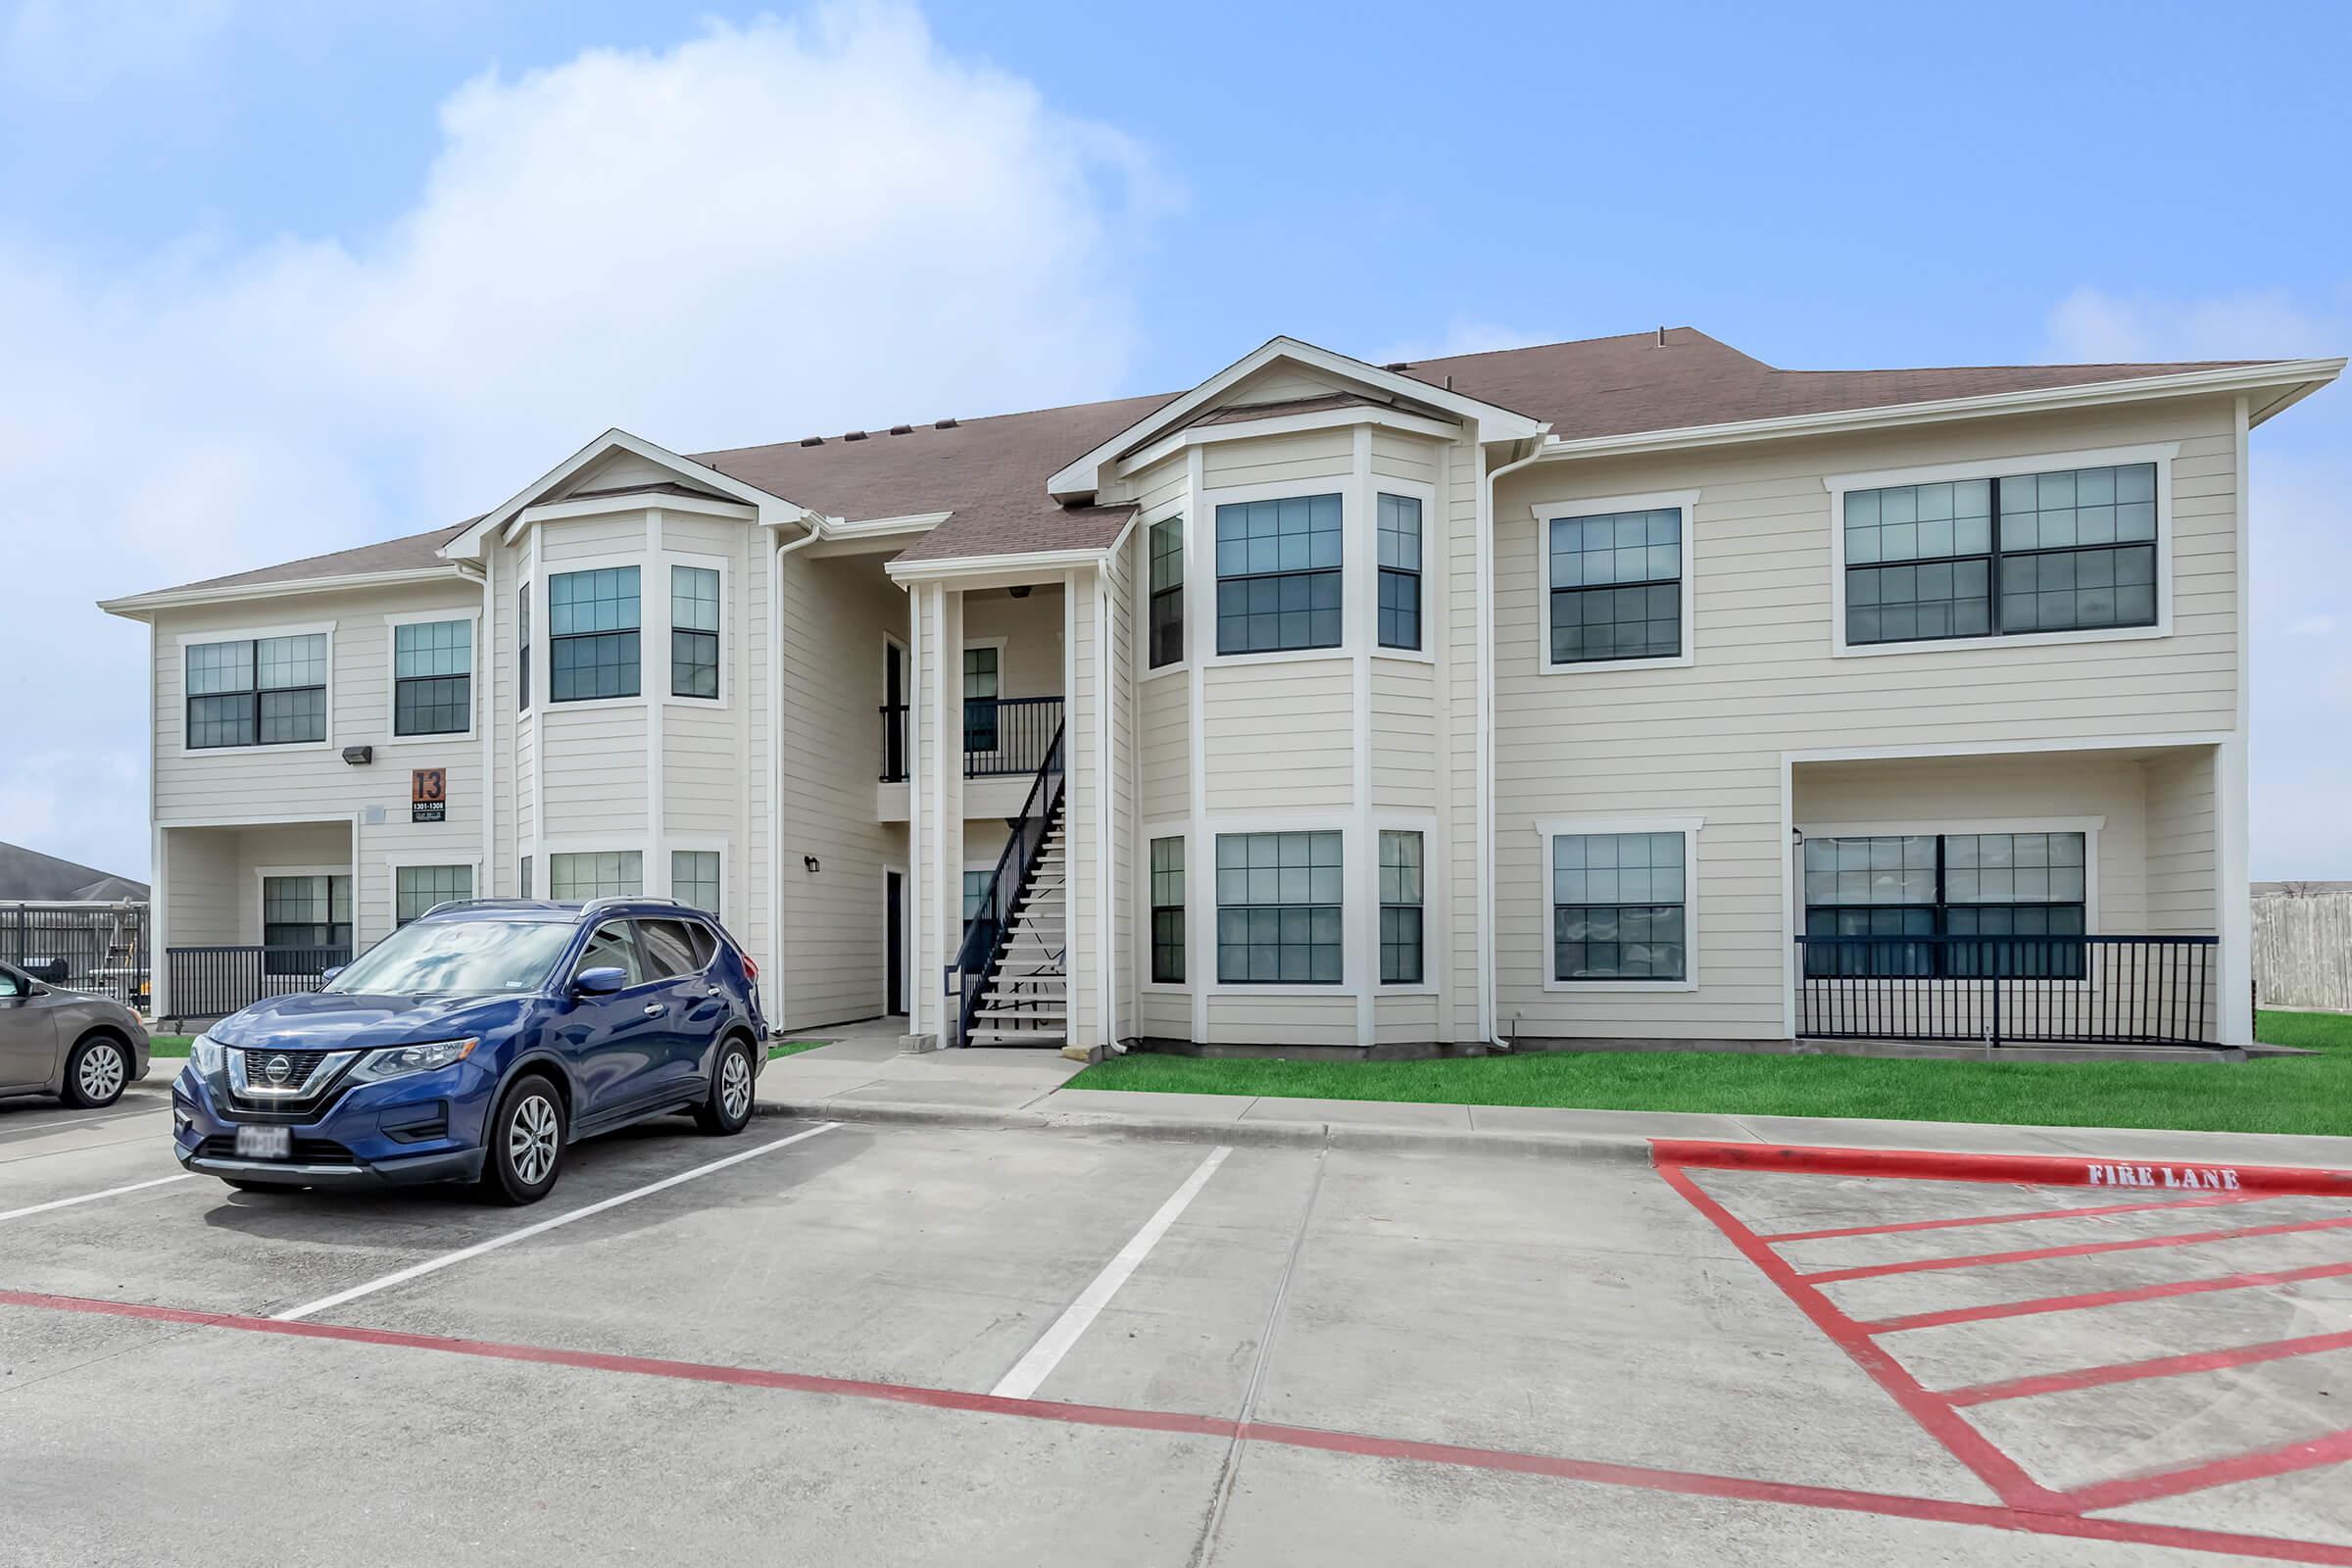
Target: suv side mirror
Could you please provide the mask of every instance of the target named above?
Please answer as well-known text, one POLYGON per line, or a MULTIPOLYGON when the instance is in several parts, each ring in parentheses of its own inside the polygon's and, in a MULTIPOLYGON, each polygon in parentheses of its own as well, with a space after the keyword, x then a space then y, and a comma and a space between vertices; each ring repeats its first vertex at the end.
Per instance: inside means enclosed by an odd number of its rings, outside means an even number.
POLYGON ((320 981, 321 985, 331 984, 345 969, 347 965, 335 965, 324 968, 320 973, 320 981))
POLYGON ((579 971, 572 979, 572 989, 578 994, 588 996, 603 996, 617 993, 627 985, 627 972, 618 966, 598 966, 579 971))

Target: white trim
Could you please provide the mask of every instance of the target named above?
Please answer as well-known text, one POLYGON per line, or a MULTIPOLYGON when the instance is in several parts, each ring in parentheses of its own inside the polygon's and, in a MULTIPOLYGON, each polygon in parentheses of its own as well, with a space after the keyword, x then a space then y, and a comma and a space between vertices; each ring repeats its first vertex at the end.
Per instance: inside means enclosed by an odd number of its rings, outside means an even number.
MULTIPOLYGON (((247 629, 243 628, 182 633, 178 637, 178 676, 176 749, 172 755, 192 759, 336 751, 337 683, 336 678, 338 623, 332 620, 288 626, 247 629), (263 743, 258 740, 253 745, 196 748, 189 746, 187 653, 191 647, 321 634, 325 638, 324 735, 320 741, 263 743)), ((261 677, 257 646, 253 678, 258 692, 261 677)))
POLYGON ((1100 469, 1116 456, 1210 404, 1226 390, 1276 362, 1283 360, 1486 424, 1490 439, 1529 438, 1549 427, 1526 416, 1286 336, 1277 336, 1188 391, 1168 401, 1051 477, 1047 489, 1059 500, 1096 493, 1102 488, 1100 469))
POLYGON ((1205 494, 1205 448, 1188 449, 1184 545, 1187 566, 1186 667, 1192 672, 1187 691, 1188 893, 1186 923, 1188 988, 1192 994, 1190 1040, 1205 1044, 1210 1032, 1208 990, 1195 968, 1198 955, 1206 950, 1214 957, 1213 897, 1205 903, 1194 895, 1194 865, 1208 864, 1213 874, 1214 845, 1206 814, 1205 672, 1200 665, 1193 588, 1200 558, 1200 543, 1203 535, 1202 505, 1205 494))
POLYGON ((1542 599, 1538 632, 1537 674, 1549 675, 1691 667, 1695 662, 1695 514, 1701 491, 1690 490, 1611 497, 1575 497, 1533 503, 1529 509, 1535 518, 1542 599), (1679 509, 1681 650, 1677 656, 1552 662, 1551 657, 1552 555, 1547 538, 1550 521, 1668 508, 1679 509))
MULTIPOLYGON (((1116 1042, 1117 1003, 1115 877, 1114 872, 1114 769, 1112 763, 1113 657, 1110 578, 1116 548, 1093 573, 1093 633, 1097 669, 1095 689, 1097 735, 1095 765, 1097 910, 1097 1045, 1106 1051, 1116 1042)), ((1131 530, 1121 534, 1121 546, 1131 535, 1131 530)))
POLYGON ((2244 1046, 2253 1042, 2249 797, 2251 636, 2250 416, 2248 400, 2241 395, 2234 408, 2234 578, 2237 668, 2234 736, 2215 754, 2216 830, 2216 930, 2219 935, 2217 1037, 2224 1045, 2244 1046))
MULTIPOLYGON (((1376 867, 1377 840, 1369 825, 1372 790, 1371 697, 1371 651, 1377 639, 1377 507, 1371 464, 1373 442, 1371 425, 1357 422, 1351 433, 1351 473, 1343 494, 1342 644, 1351 655, 1351 790, 1353 845, 1343 863, 1343 974, 1355 976, 1357 1043, 1368 1047, 1375 1039, 1379 904, 1376 896, 1376 876, 1364 863, 1368 845, 1376 867), (1365 564, 1350 593, 1345 564, 1350 555, 1365 564)), ((1421 496, 1424 520, 1434 508, 1434 489, 1421 496)))
POLYGON ((719 857, 719 879, 718 907, 703 911, 726 923, 725 908, 731 898, 735 881, 731 834, 664 833, 661 839, 658 853, 661 862, 664 896, 675 897, 674 858, 677 853, 713 853, 719 857))
POLYGON ((669 651, 674 622, 674 569, 680 567, 716 571, 720 579, 718 597, 721 625, 718 631, 718 695, 714 698, 680 695, 670 689, 671 676, 666 675, 659 688, 660 704, 706 711, 731 711, 735 705, 735 669, 743 654, 738 645, 734 600, 735 562, 729 556, 662 547, 650 558, 660 563, 662 592, 657 666, 666 672, 672 663, 669 651))
MULTIPOLYGON (((2128 447, 2045 453, 2020 453, 1999 458, 1821 477, 1830 497, 1829 524, 1832 559, 1831 639, 1834 658, 1882 657, 1988 648, 2022 648, 2162 638, 2172 635, 2175 545, 2172 465, 2180 450, 2180 442, 2159 442, 2128 447), (1849 645, 1847 638, 1844 499, 1849 491, 1975 479, 1992 480, 2038 472, 2153 462, 2157 470, 2155 485, 2156 621, 2155 625, 1985 635, 1849 645)), ((1987 560, 1997 564, 1998 539, 1993 539, 1987 560)), ((2001 586, 1988 582, 1988 592, 1997 603, 2001 586)))
MULTIPOLYGON (((753 506, 759 522, 805 520, 821 532, 821 514, 616 428, 607 430, 492 512, 480 517, 437 552, 445 560, 474 559, 480 555, 489 533, 506 526, 506 541, 511 544, 523 527, 520 514, 537 497, 615 450, 625 451, 670 470, 702 486, 753 506)), ((631 509, 607 507, 606 511, 631 509)))
POLYGON ((668 896, 669 864, 661 843, 666 817, 664 742, 666 731, 665 694, 668 667, 669 583, 664 556, 662 513, 649 509, 645 515, 645 564, 659 578, 658 615, 649 616, 642 573, 640 599, 640 689, 646 700, 646 780, 645 801, 650 861, 641 871, 641 891, 656 896, 668 896), (659 688, 645 680, 649 665, 665 676, 659 688), (650 618, 660 629, 646 628, 650 618))
POLYGON ((383 614, 385 635, 384 746, 395 747, 473 740, 481 730, 482 689, 484 684, 482 619, 479 608, 463 612, 423 611, 383 614), (397 631, 403 625, 451 623, 461 621, 468 623, 469 692, 467 727, 462 731, 405 735, 397 733, 397 631))
POLYGON ((341 573, 272 582, 166 590, 98 602, 99 610, 127 618, 145 620, 153 611, 296 596, 352 589, 378 589, 405 585, 462 581, 464 575, 453 565, 355 573, 341 573))
POLYGON ((1139 814, 1138 845, 1140 852, 1139 875, 1136 880, 1136 922, 1140 937, 1136 945, 1135 983, 1139 992, 1160 995, 1191 995, 1195 970, 1191 935, 1195 881, 1189 818, 1178 816, 1143 820, 1139 814), (1154 938, 1151 850, 1153 842, 1171 838, 1185 843, 1184 905, 1186 938, 1183 946, 1186 982, 1166 982, 1152 979, 1154 938))
MULTIPOLYGON (((1370 911, 1367 1000, 1416 996, 1443 996, 1442 969, 1434 957, 1433 887, 1444 879, 1432 874, 1432 848, 1439 840, 1439 816, 1433 811, 1368 810, 1364 815, 1365 839, 1369 869, 1366 903, 1370 911), (1421 837, 1421 852, 1422 979, 1416 982, 1388 982, 1381 978, 1379 922, 1384 904, 1380 896, 1380 837, 1388 832, 1412 833, 1421 837)), ((1368 1046, 1377 1042, 1369 1034, 1363 1043, 1368 1046)))
MULTIPOLYGON (((2108 821, 2105 815, 1992 818, 1923 819, 1875 822, 1797 823, 1790 843, 1800 853, 1802 841, 1813 838, 1888 837, 2067 832, 2082 834, 2085 839, 2084 890, 2085 929, 2088 934, 2099 935, 2103 912, 2100 890, 2100 836, 2108 821)), ((1800 908, 1809 906, 1800 881, 1797 892, 1800 908)))
POLYGON ((524 509, 517 520, 528 527, 551 522, 660 510, 750 522, 758 516, 756 508, 739 502, 714 500, 645 488, 611 495, 534 504, 524 509))
POLYGON ((1544 943, 1544 991, 1558 995, 1650 993, 1695 993, 1700 983, 1699 842, 1705 819, 1697 814, 1645 817, 1544 818, 1534 825, 1541 847, 1538 866, 1543 907, 1548 912, 1556 904, 1553 840, 1563 836, 1677 832, 1685 842, 1685 927, 1686 974, 1681 980, 1561 980, 1555 977, 1549 942, 1544 943))
POLYGON ((1133 601, 1131 657, 1134 682, 1140 684, 1192 668, 1195 598, 1193 576, 1195 564, 1190 549, 1190 491, 1137 514, 1134 524, 1145 540, 1130 595, 1133 601), (1174 518, 1185 524, 1180 530, 1180 568, 1184 575, 1179 587, 1184 613, 1179 658, 1156 668, 1151 664, 1151 609, 1153 592, 1151 579, 1151 533, 1158 524, 1174 518))
POLYGON ((844 541, 927 532, 947 520, 954 514, 952 511, 938 512, 855 520, 830 520, 825 530, 827 538, 844 541))
MULTIPOLYGON (((536 656, 543 649, 547 667, 544 678, 533 672, 548 713, 645 707, 654 702, 649 675, 658 639, 646 607, 649 574, 659 553, 658 520, 649 516, 649 537, 639 549, 541 564, 543 568, 534 576, 535 613, 533 632, 536 656), (552 653, 555 636, 542 612, 554 577, 628 567, 640 569, 640 604, 638 631, 640 638, 639 691, 636 695, 558 701, 552 697, 552 653)), ((541 747, 535 749, 535 765, 541 765, 546 732, 540 732, 541 747)), ((667 612, 665 607, 661 619, 666 628, 667 612)), ((534 714, 542 712, 535 701, 534 714)))
POLYGON ((1189 447, 1212 445, 1239 439, 1258 439, 1336 428, 1376 426, 1450 442, 1461 435, 1461 426, 1381 404, 1359 404, 1343 408, 1224 421, 1211 425, 1192 425, 1161 438, 1111 465, 1114 477, 1125 478, 1147 469, 1189 447))
MULTIPOLYGON (((266 882, 270 879, 344 878, 350 886, 354 956, 365 946, 361 939, 361 904, 356 840, 351 862, 339 865, 249 865, 252 900, 242 912, 241 928, 250 933, 252 945, 265 945, 267 920, 266 882)), ((336 923, 332 917, 332 892, 330 884, 326 921, 319 922, 330 926, 336 923)))
POLYGON ((495 897, 498 871, 496 846, 495 734, 498 716, 495 702, 495 625, 497 582, 497 553, 488 553, 483 563, 481 577, 481 605, 477 616, 472 659, 477 668, 469 683, 474 728, 479 732, 479 775, 481 833, 481 876, 489 879, 483 895, 495 897))
POLYGON ((1749 441, 1889 428, 1953 420, 2140 401, 2148 399, 2279 387, 2296 389, 2264 410, 2265 418, 2338 376, 2347 361, 2336 358, 2283 362, 2056 387, 1573 439, 1549 438, 1539 456, 1552 461, 1645 453, 1749 441))
MULTIPOLYGON (((1021 580, 1043 583, 1073 568, 1100 564, 1126 537, 1125 527, 1118 538, 1108 546, 907 561, 899 557, 884 564, 887 575, 901 584, 922 581, 937 581, 1003 571, 1016 571, 1026 574, 1021 580)), ((972 584, 973 589, 996 584, 972 584)), ((1133 527, 1131 514, 1126 527, 1133 527)))
MULTIPOLYGON (((484 887, 485 866, 482 861, 453 855, 446 851, 425 849, 399 849, 386 852, 381 861, 386 873, 386 923, 382 930, 388 933, 398 928, 398 871, 404 868, 428 867, 466 867, 469 870, 471 892, 469 897, 477 900, 491 897, 484 887)), ((356 936, 357 887, 355 879, 354 896, 356 936)))
MULTIPOLYGON (((1355 536, 1365 523, 1363 469, 1353 463, 1347 468, 1323 475, 1287 481, 1214 487, 1196 492, 1208 529, 1208 601, 1213 611, 1216 590, 1224 579, 1215 567, 1214 517, 1216 508, 1267 500, 1300 499, 1336 494, 1342 505, 1342 639, 1335 645, 1228 655, 1217 650, 1212 614, 1206 642, 1197 650, 1191 649, 1188 614, 1188 649, 1197 667, 1205 669, 1236 665, 1250 666, 1316 660, 1357 662, 1362 643, 1368 638, 1356 602, 1364 590, 1366 573, 1359 568, 1364 548, 1355 536)), ((1370 574, 1373 594, 1377 594, 1377 570, 1370 574)), ((1360 441, 1368 445, 1369 430, 1358 431, 1360 441)))
POLYGON ((1477 767, 1474 808, 1477 844, 1477 945, 1479 1039, 1490 1043, 1498 1039, 1498 983, 1495 942, 1494 748, 1494 744, 1495 646, 1494 621, 1494 501, 1496 485, 1503 476, 1540 461, 1540 449, 1491 469, 1483 441, 1476 448, 1480 472, 1476 490, 1477 610, 1478 656, 1476 736, 1477 767))
MULTIPOLYGON (((1359 811, 1351 808, 1322 808, 1296 814, 1217 813, 1199 823, 1209 852, 1205 861, 1207 894, 1203 904, 1209 927, 1206 945, 1207 970, 1193 988, 1199 1007, 1215 998, 1284 997, 1319 999, 1348 1004, 1355 1014, 1359 1037, 1373 987, 1364 982, 1360 934, 1362 899, 1359 811), (1216 893, 1216 841, 1222 837, 1271 833, 1338 833, 1342 838, 1343 898, 1342 905, 1342 979, 1335 983, 1226 983, 1218 978, 1218 946, 1214 929, 1215 915, 1223 908, 1216 893)), ((1188 847, 1188 917, 1193 904, 1192 863, 1188 847)), ((1187 973, 1193 973, 1193 954, 1188 948, 1187 973)))
MULTIPOLYGON (((1364 559, 1366 563, 1364 641, 1369 658, 1436 664, 1432 540, 1439 506, 1440 488, 1422 481, 1374 472, 1371 467, 1370 430, 1361 431, 1364 507, 1364 559), (1379 641, 1379 619, 1378 500, 1384 494, 1416 501, 1421 506, 1418 623, 1420 646, 1414 648, 1389 647, 1379 641)), ((1368 725, 1359 735, 1359 741, 1369 743, 1368 725)))

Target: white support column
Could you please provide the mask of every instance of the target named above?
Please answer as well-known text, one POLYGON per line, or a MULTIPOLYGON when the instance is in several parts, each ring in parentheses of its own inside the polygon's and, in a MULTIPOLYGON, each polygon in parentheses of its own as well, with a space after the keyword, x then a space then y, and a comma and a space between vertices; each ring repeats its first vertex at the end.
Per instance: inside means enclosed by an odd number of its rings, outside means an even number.
POLYGON ((2242 1047, 2253 1043, 2251 925, 2247 747, 2243 737, 2227 740, 2216 747, 2214 789, 2217 836, 2215 929, 2219 938, 2217 970, 2220 995, 2217 1016, 2220 1044, 2242 1047))

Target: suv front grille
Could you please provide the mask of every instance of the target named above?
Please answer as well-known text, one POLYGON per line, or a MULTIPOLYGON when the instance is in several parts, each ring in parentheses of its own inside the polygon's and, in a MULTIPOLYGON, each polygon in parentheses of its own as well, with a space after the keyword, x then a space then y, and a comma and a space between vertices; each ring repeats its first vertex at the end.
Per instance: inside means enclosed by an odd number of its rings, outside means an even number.
MULTIPOLYGON (((297 1136, 292 1139, 291 1163, 318 1165, 350 1165, 356 1162, 346 1147, 334 1141, 297 1136)), ((237 1158, 234 1134, 219 1134, 206 1137, 198 1147, 197 1153, 202 1157, 237 1158)))

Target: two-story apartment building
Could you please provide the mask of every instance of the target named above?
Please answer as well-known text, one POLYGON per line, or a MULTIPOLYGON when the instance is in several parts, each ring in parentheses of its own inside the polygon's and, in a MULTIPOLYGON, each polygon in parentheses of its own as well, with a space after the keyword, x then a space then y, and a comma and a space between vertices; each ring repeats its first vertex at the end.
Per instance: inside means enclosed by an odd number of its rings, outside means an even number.
POLYGON ((316 973, 444 898, 665 894, 719 912, 759 964, 771 1015, 791 1030, 901 1011, 918 1040, 1405 1046, 1609 1039, 1748 1041, 1830 1033, 1978 1038, 1997 1005, 2044 1037, 2247 1040, 2247 445, 2253 428, 2338 374, 2341 360, 1814 372, 1775 369, 1694 330, 1675 330, 1383 367, 1278 338, 1183 393, 684 455, 610 430, 478 517, 408 538, 107 603, 153 627, 154 868, 159 1012, 197 1017, 316 973))

